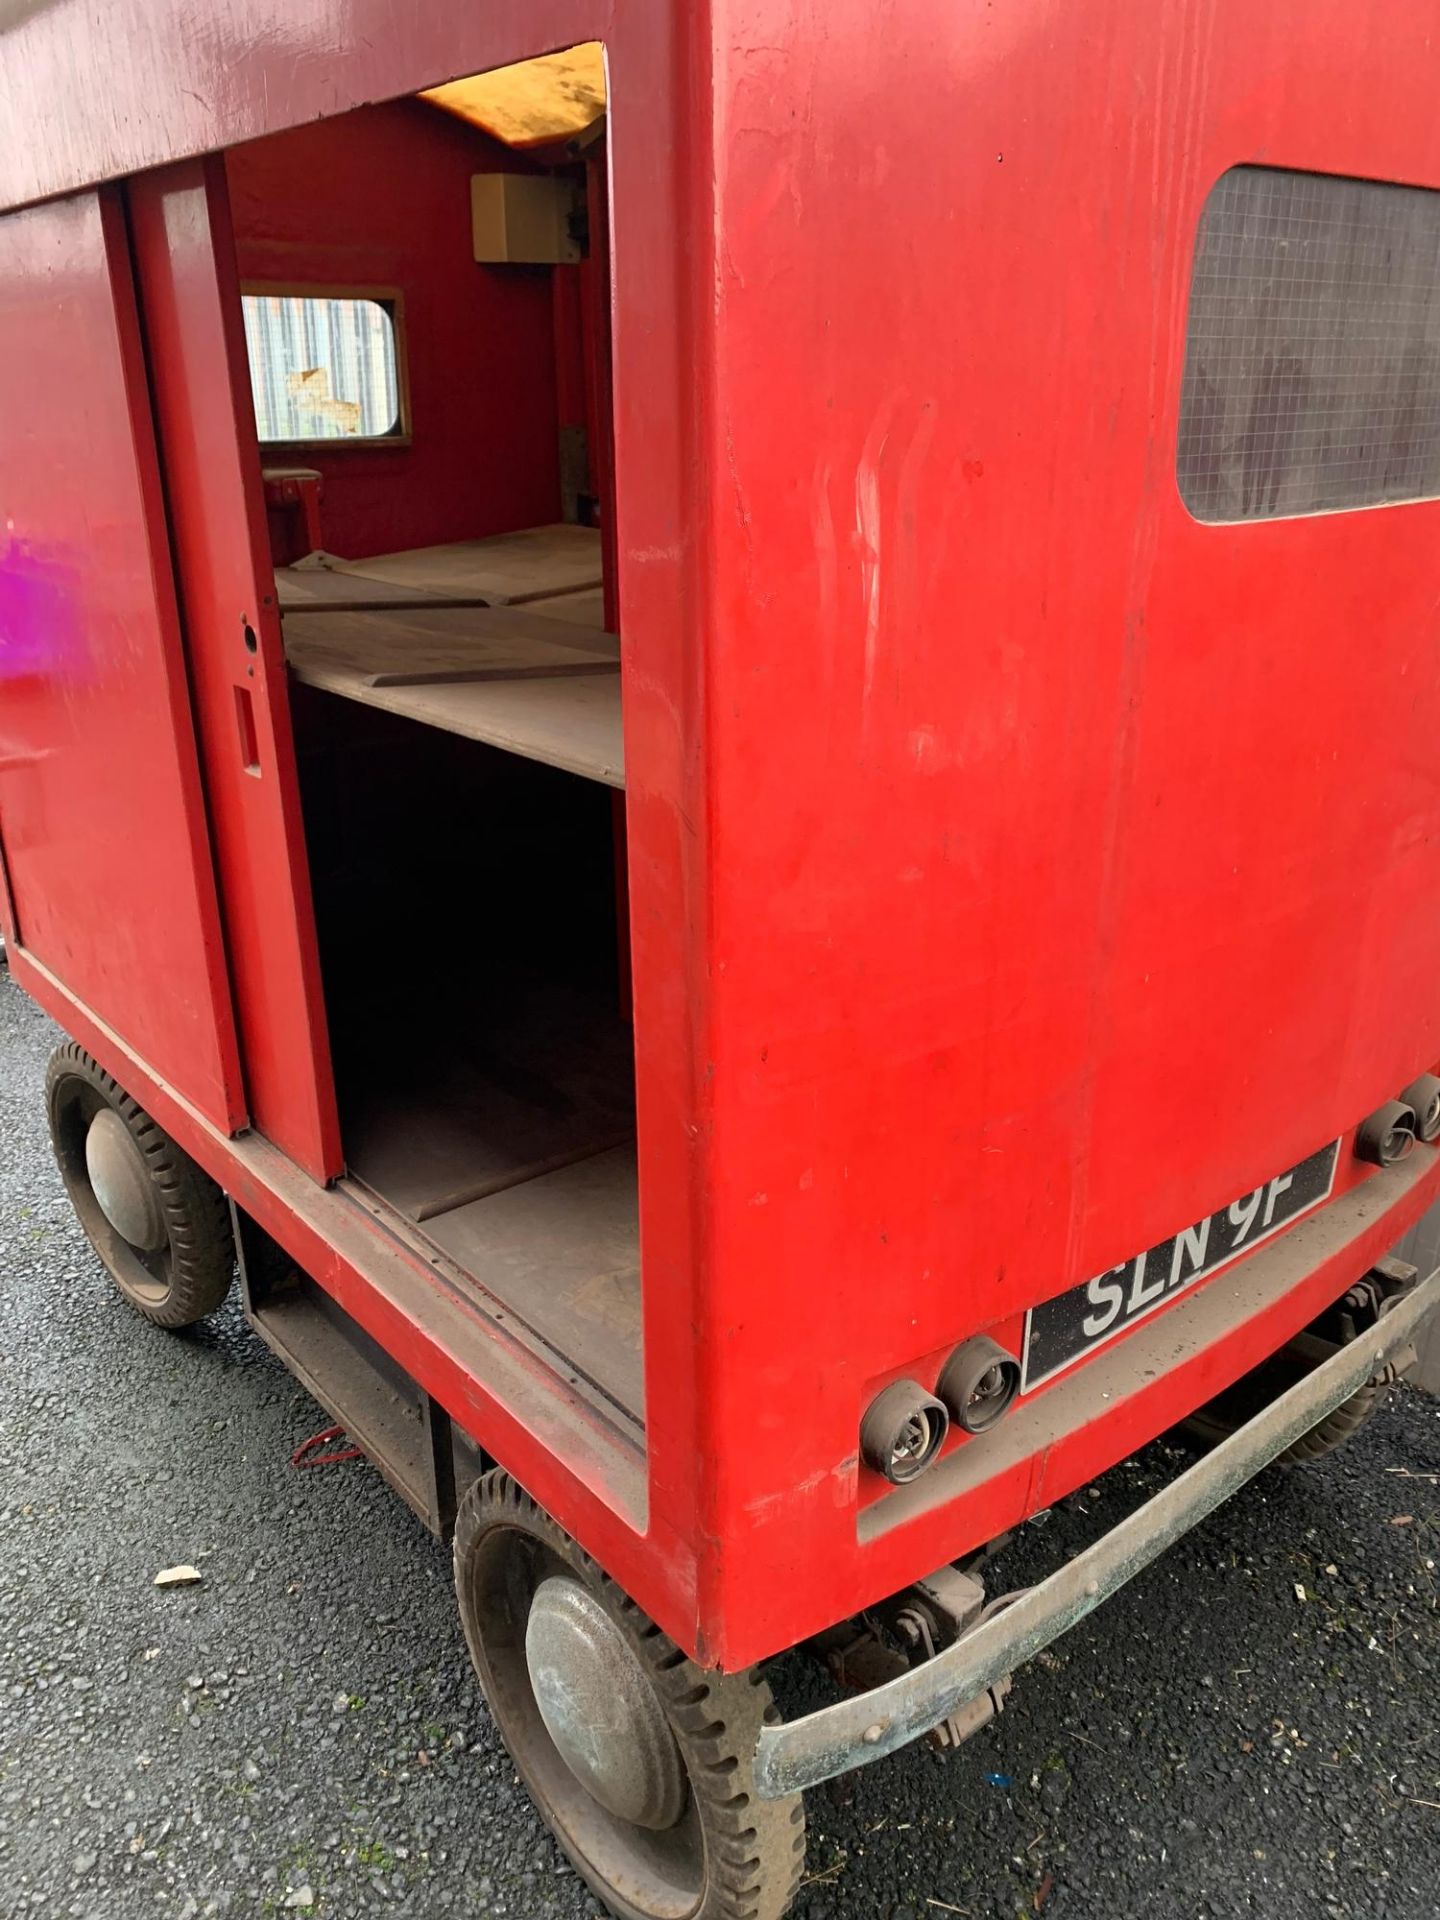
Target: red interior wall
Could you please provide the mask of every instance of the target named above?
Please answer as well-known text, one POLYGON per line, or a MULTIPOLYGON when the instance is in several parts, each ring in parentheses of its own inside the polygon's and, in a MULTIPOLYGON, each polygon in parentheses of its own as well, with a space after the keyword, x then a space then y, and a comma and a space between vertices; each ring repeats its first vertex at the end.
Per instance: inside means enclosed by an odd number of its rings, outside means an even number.
POLYGON ((523 169, 527 162, 465 124, 418 101, 407 100, 364 109, 232 149, 227 158, 240 276, 290 285, 397 287, 403 292, 412 439, 407 447, 334 446, 274 457, 315 467, 323 476, 322 526, 326 548, 347 557, 496 533, 559 519, 556 386, 551 278, 545 269, 480 266, 472 258, 469 180, 474 172, 523 169))

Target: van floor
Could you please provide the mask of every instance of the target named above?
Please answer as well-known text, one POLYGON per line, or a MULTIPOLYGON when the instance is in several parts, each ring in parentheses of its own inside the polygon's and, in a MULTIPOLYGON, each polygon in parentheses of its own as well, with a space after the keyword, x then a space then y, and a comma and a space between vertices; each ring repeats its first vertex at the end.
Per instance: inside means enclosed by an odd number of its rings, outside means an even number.
POLYGON ((403 996, 404 1014, 393 999, 349 1008, 335 1031, 338 1091, 350 1177, 385 1203, 555 1352, 572 1376, 581 1376, 638 1423, 644 1415, 631 1029, 602 991, 546 984, 527 991, 508 990, 459 1009, 403 996))

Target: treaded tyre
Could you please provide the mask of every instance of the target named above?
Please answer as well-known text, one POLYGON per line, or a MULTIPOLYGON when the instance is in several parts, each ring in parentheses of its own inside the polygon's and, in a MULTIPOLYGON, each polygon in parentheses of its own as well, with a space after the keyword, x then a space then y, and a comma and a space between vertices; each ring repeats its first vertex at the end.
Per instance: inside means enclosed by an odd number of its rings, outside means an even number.
POLYGON ((471 1484, 457 1518, 454 1553, 459 1608, 470 1652, 493 1718, 536 1805, 584 1881, 620 1920, 778 1920, 790 1904, 803 1867, 805 1835, 802 1797, 767 1802, 756 1795, 749 1771, 757 1734, 776 1714, 768 1686, 757 1671, 726 1677, 696 1666, 507 1474, 496 1469, 471 1484))
POLYGON ((1279 1458, 1282 1464, 1308 1464, 1329 1455, 1345 1444, 1368 1422, 1384 1401, 1388 1388, 1388 1381, 1372 1379, 1306 1433, 1300 1436, 1279 1458))
MULTIPOLYGON (((1277 1364, 1278 1356, 1196 1411, 1183 1424, 1183 1430, 1206 1447, 1218 1444, 1295 1382, 1294 1375, 1277 1364)), ((1277 1465, 1302 1465, 1316 1462, 1342 1447, 1365 1425, 1383 1403, 1390 1383, 1384 1378, 1371 1379, 1277 1456, 1277 1465)))
POLYGON ((233 1233, 223 1192, 76 1042, 66 1042, 53 1053, 46 1075, 46 1101, 52 1144, 65 1187, 87 1237, 125 1298, 145 1319, 168 1330, 190 1325, 218 1310, 228 1292, 234 1269, 233 1233))

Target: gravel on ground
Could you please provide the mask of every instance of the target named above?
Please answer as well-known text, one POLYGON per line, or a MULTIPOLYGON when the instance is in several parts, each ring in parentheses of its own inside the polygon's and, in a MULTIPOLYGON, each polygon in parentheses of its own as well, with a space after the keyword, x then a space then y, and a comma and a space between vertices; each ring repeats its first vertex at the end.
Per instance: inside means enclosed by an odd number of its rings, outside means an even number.
MULTIPOLYGON (((0 969, 0 1916, 196 1920, 203 1915, 581 1917, 599 1912, 532 1812, 472 1683, 453 1604, 448 1558, 364 1462, 299 1473, 289 1455, 324 1416, 245 1326, 234 1298, 215 1322, 176 1337, 143 1325, 107 1283, 65 1201, 45 1137, 41 1083, 56 1031, 0 969), (187 1562, 201 1583, 157 1590, 155 1573, 187 1562)), ((1008 1712, 951 1759, 920 1747, 811 1795, 809 1877, 795 1908, 802 1920, 1023 1920, 1215 1920, 1258 1915, 1433 1920, 1440 1909, 1440 1603, 1440 1402, 1404 1390, 1349 1450, 1318 1467, 1266 1474, 1018 1679, 1008 1712)), ((1108 1476, 1079 1512, 1055 1512, 1000 1557, 994 1587, 1022 1584, 1174 1471, 1181 1455, 1163 1444, 1108 1476)), ((793 1660, 777 1676, 787 1706, 813 1698, 817 1682, 793 1660)))

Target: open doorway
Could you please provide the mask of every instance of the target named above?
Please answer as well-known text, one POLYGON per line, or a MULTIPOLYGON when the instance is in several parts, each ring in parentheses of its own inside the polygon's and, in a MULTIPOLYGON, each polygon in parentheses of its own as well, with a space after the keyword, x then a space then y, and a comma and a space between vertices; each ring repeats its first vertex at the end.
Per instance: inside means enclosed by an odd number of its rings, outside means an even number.
POLYGON ((586 47, 234 148, 226 162, 275 583, 281 613, 347 1179, 388 1223, 497 1300, 576 1378, 630 1421, 643 1422, 634 1103, 610 414, 608 212, 603 57, 586 47))

